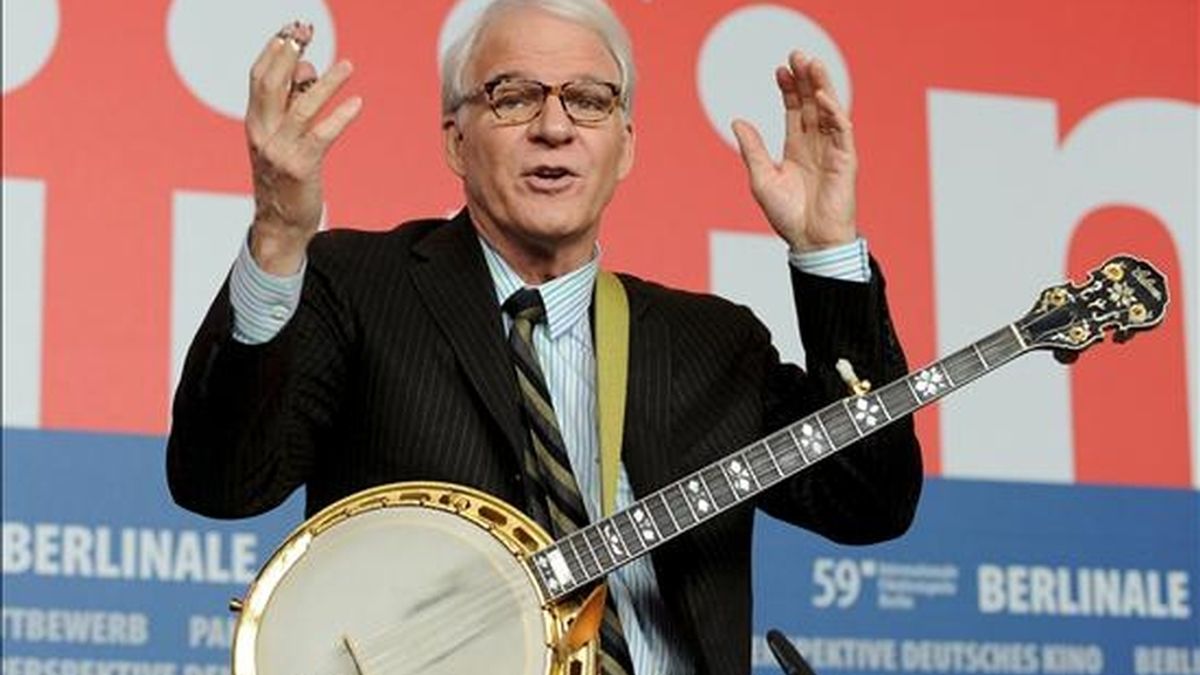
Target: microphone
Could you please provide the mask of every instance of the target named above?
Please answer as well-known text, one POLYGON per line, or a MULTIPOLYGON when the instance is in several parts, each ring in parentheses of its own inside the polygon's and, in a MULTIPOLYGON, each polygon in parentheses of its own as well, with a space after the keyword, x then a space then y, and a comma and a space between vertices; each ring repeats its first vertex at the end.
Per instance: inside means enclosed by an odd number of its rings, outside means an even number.
POLYGON ((815 675, 815 673, 791 642, 779 630, 772 629, 767 632, 766 637, 769 648, 786 675, 815 675))

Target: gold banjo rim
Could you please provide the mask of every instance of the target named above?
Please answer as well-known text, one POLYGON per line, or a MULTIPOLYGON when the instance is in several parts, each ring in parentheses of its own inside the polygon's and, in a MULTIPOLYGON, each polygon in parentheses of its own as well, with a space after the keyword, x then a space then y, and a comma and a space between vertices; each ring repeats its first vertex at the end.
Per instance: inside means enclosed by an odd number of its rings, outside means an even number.
MULTIPOLYGON (((324 508, 294 529, 266 562, 247 590, 233 635, 232 672, 236 675, 258 675, 255 650, 260 623, 275 590, 294 565, 301 559, 316 536, 360 514, 391 508, 429 508, 455 514, 482 529, 503 545, 518 560, 539 598, 543 619, 545 644, 551 649, 560 642, 578 608, 576 603, 550 603, 527 560, 530 555, 552 544, 554 540, 541 526, 510 504, 474 488, 445 482, 417 481, 385 484, 350 495, 324 508)), ((565 672, 564 664, 552 664, 549 673, 565 672)))

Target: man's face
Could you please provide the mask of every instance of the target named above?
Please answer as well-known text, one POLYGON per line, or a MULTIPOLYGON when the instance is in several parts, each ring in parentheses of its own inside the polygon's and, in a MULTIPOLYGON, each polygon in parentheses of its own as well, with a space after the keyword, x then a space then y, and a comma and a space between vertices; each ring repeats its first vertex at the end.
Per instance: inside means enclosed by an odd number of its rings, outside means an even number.
MULTIPOLYGON (((577 125, 567 116, 558 97, 550 95, 537 118, 522 124, 508 124, 499 120, 482 97, 466 104, 445 123, 447 162, 464 180, 468 205, 478 226, 494 245, 544 253, 574 249, 590 251, 604 210, 618 182, 630 171, 633 158, 633 130, 620 109, 599 124, 577 125)), ((620 79, 618 66, 595 31, 534 9, 507 13, 483 33, 467 71, 469 84, 476 86, 501 76, 536 80, 552 85, 569 81, 594 80, 617 83, 620 79)))

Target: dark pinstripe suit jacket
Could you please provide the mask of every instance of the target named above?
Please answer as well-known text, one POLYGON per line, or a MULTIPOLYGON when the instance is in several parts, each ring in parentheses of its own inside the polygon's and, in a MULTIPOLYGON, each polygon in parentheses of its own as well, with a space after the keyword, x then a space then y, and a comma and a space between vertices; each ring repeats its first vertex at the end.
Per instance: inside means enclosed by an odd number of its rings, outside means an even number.
MULTIPOLYGON (((384 234, 338 231, 318 235, 312 243, 300 308, 282 331, 269 343, 250 347, 231 340, 232 313, 226 287, 215 301, 193 343, 175 399, 167 462, 169 485, 177 503, 202 514, 220 518, 254 515, 278 504, 297 487, 305 484, 309 514, 344 495, 385 482, 422 479, 448 481, 476 487, 519 505, 524 500, 517 460, 526 436, 492 283, 468 217, 414 222, 384 234)), ((879 269, 870 284, 854 284, 792 272, 800 326, 811 371, 780 363, 764 326, 746 309, 711 296, 680 292, 625 275, 631 314, 629 380, 623 459, 635 494, 645 494, 845 394, 832 365, 838 356, 850 359, 861 376, 880 383, 902 375, 906 368, 888 317, 879 269)), ((898 423, 774 489, 758 504, 767 512, 843 543, 869 543, 899 535, 911 521, 921 483, 920 453, 909 422, 898 423)), ((749 673, 751 508, 735 509, 651 554, 663 593, 704 672, 725 675, 749 673)))

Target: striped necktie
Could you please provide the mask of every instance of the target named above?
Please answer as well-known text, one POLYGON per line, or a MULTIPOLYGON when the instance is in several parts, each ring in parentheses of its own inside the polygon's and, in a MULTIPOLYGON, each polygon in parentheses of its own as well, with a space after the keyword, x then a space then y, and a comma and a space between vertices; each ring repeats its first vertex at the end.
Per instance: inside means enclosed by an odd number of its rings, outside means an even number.
MULTIPOLYGON (((532 337, 533 326, 545 319, 545 308, 538 290, 525 288, 516 292, 504 303, 503 308, 513 321, 508 340, 514 363, 525 416, 530 429, 531 440, 523 456, 523 469, 528 485, 530 514, 559 539, 587 524, 589 519, 567 454, 549 392, 538 361, 532 337)), ((612 593, 609 593, 601 629, 600 656, 601 673, 605 675, 633 675, 632 664, 616 611, 612 593)))

